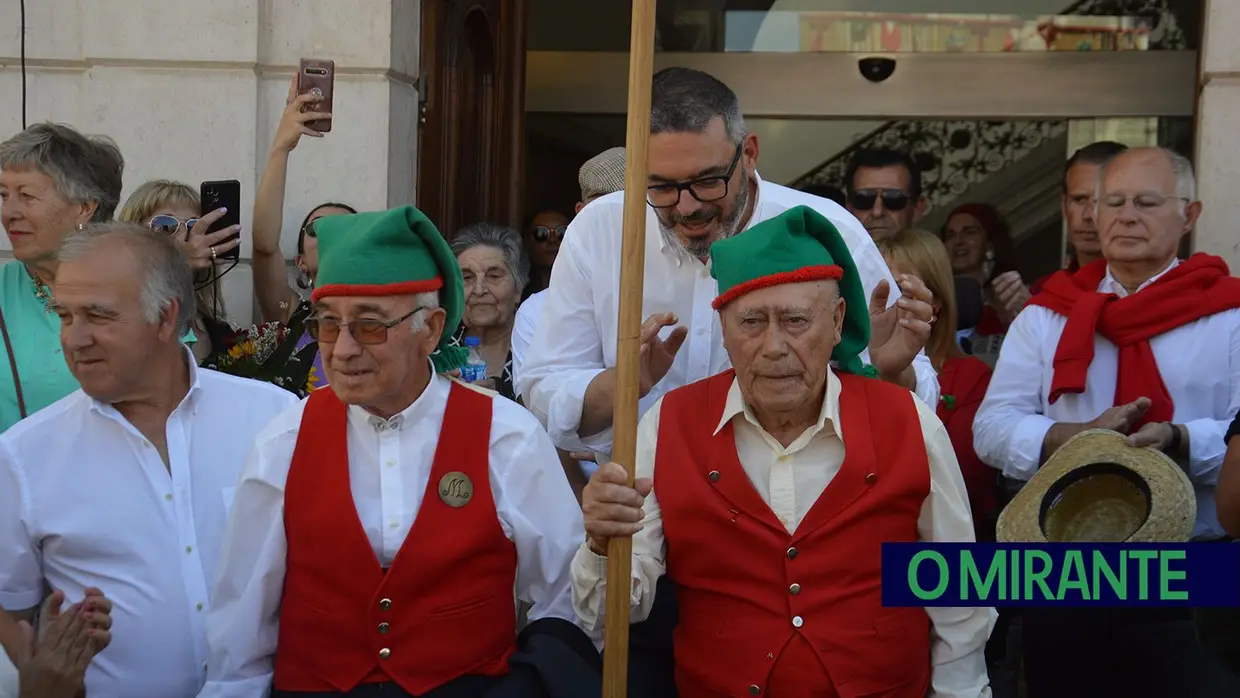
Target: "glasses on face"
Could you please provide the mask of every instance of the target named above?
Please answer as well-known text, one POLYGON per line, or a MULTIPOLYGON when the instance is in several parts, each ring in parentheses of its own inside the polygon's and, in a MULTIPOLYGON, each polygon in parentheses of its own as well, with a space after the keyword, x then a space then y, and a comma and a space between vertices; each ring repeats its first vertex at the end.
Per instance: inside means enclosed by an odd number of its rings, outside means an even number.
POLYGON ((154 231, 170 235, 178 232, 183 228, 188 233, 199 219, 195 217, 182 220, 174 216, 165 214, 161 214, 153 217, 149 223, 149 227, 154 231))
POLYGON ((730 181, 739 163, 743 144, 737 144, 735 152, 724 175, 703 177, 688 181, 657 184, 647 187, 647 198, 649 205, 655 208, 671 208, 678 205, 684 191, 688 191, 698 202, 709 203, 720 200, 727 196, 730 181))
POLYGON ((567 232, 567 225, 547 226, 540 226, 533 227, 532 235, 535 241, 540 242, 546 242, 553 235, 562 240, 567 232))
POLYGON ((329 343, 337 341, 340 335, 341 328, 347 328, 350 335, 357 343, 365 345, 376 345, 386 343, 388 336, 388 330, 410 318, 426 307, 419 307, 395 320, 387 321, 370 318, 357 319, 343 324, 335 319, 312 316, 305 321, 305 326, 308 333, 314 341, 329 343))
POLYGON ((902 211, 910 202, 910 195, 899 189, 867 189, 857 190, 849 194, 849 203, 851 207, 859 211, 872 209, 878 199, 882 200, 884 209, 894 212, 902 211))
POLYGON ((1102 208, 1118 211, 1124 208, 1128 201, 1132 201, 1135 209, 1139 212, 1149 213, 1160 209, 1170 201, 1190 201, 1184 197, 1168 197, 1155 193, 1146 192, 1130 197, 1120 194, 1104 196, 1100 201, 1102 208))

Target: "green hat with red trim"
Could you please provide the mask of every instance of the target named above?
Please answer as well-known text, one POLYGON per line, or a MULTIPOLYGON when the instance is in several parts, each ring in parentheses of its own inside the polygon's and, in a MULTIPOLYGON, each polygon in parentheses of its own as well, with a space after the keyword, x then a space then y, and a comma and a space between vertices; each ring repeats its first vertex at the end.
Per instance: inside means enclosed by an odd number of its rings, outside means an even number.
POLYGON ((432 357, 439 372, 463 366, 466 351, 448 344, 461 321, 464 307, 463 275, 455 256, 435 225, 419 210, 410 205, 384 211, 322 217, 314 223, 318 242, 319 268, 312 297, 314 301, 333 296, 384 296, 438 292, 441 306, 447 315, 438 351, 432 357))
POLYGON ((719 294, 712 304, 717 311, 747 293, 777 285, 835 279, 846 306, 840 341, 831 356, 838 369, 852 374, 870 374, 858 356, 867 348, 870 337, 868 306, 859 274, 846 242, 828 219, 807 206, 798 206, 770 219, 758 223, 741 233, 714 243, 711 247, 711 274, 718 281, 719 294))

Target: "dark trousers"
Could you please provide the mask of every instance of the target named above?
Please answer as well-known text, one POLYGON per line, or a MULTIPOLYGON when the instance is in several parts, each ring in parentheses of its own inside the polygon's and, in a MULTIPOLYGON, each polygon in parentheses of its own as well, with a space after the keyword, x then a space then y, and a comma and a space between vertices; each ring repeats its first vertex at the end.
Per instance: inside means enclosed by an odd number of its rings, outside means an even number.
POLYGON ((630 698, 677 698, 674 667, 673 642, 672 634, 678 620, 675 585, 666 575, 657 580, 655 601, 646 621, 631 625, 628 673, 628 694, 630 698))
POLYGON ((1021 614, 1027 698, 1234 698, 1240 695, 1240 681, 1199 645, 1190 609, 1025 608, 1021 614))
POLYGON ((337 692, 296 692, 273 690, 270 698, 484 698, 488 692, 498 684, 499 679, 479 676, 467 676, 435 689, 420 696, 414 696, 393 683, 362 685, 347 693, 337 692))

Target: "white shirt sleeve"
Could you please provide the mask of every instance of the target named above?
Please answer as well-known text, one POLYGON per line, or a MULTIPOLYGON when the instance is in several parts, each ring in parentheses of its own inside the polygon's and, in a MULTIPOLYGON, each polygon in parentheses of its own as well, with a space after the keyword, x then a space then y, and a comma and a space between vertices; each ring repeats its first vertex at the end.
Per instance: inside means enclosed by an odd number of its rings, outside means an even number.
MULTIPOLYGON (((997 620, 997 612, 991 608, 927 607, 926 611, 932 626, 931 649, 931 688, 927 698, 987 698, 991 695, 985 657, 985 646, 997 620)), ((918 537, 925 542, 975 542, 974 527, 965 484, 949 436, 933 410, 919 400, 915 400, 923 432, 930 471, 930 493, 923 505, 918 521, 918 537)))
POLYGON ((1240 412, 1240 321, 1236 321, 1237 314, 1232 313, 1233 322, 1230 329, 1229 350, 1231 365, 1227 368, 1230 391, 1230 402, 1223 419, 1204 418, 1187 421, 1184 425, 1188 433, 1189 445, 1188 474, 1194 483, 1215 487, 1228 447, 1226 438, 1233 416, 1240 412))
POLYGON ((21 611, 37 607, 42 600, 43 588, 42 560, 38 545, 34 541, 30 528, 32 511, 28 484, 8 448, 0 441, 0 605, 10 611, 21 611))
POLYGON ((583 438, 578 434, 586 391, 595 377, 605 369, 601 334, 596 322, 596 312, 589 253, 582 239, 593 234, 591 228, 600 224, 599 209, 587 207, 570 224, 554 264, 546 299, 522 367, 521 394, 524 405, 542 422, 555 445, 566 451, 610 452, 611 429, 583 438))
POLYGON ((1042 392, 1043 376, 1048 375, 1050 368, 1045 363, 1041 348, 1048 330, 1045 309, 1033 306, 1023 310, 1009 327, 985 397, 976 415, 973 427, 975 450, 981 460, 1013 479, 1028 481, 1041 465, 1043 445, 1046 434, 1056 422, 1043 414, 1044 401, 1042 392))
POLYGON ((198 698, 267 698, 273 678, 273 664, 278 638, 280 604, 286 571, 287 544, 284 527, 284 490, 296 443, 297 430, 288 430, 270 437, 260 434, 246 464, 234 496, 207 623, 207 636, 209 657, 207 681, 198 698))
MULTIPOLYGON (((653 489, 644 502, 642 528, 633 538, 631 567, 632 587, 630 594, 631 622, 641 622, 647 618, 654 602, 656 585, 666 569, 665 549, 660 507, 653 489)), ((583 541, 578 547, 572 565, 571 575, 574 606, 583 626, 589 631, 599 632, 603 631, 606 600, 607 558, 594 554, 583 541)), ((648 411, 639 422, 635 467, 635 479, 653 478, 662 401, 660 398, 648 411)))
POLYGON ((536 421, 518 407, 509 403, 523 428, 502 435, 491 443, 491 459, 503 459, 497 465, 500 488, 496 498, 499 517, 517 547, 518 565, 516 582, 518 599, 532 604, 527 617, 532 621, 544 618, 557 618, 578 622, 573 609, 569 570, 573 555, 584 535, 581 510, 570 486, 564 476, 554 445, 536 421))

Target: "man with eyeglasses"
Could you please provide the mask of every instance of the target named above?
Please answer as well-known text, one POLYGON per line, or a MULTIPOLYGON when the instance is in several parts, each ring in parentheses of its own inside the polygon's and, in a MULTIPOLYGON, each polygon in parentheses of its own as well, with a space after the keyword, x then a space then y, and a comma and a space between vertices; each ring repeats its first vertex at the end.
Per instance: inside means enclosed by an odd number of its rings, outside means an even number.
MULTIPOLYGON (((711 272, 709 246, 802 204, 816 210, 840 231, 857 266, 875 333, 862 357, 884 379, 914 391, 928 405, 938 404, 938 379, 922 348, 929 334, 932 313, 929 290, 915 277, 894 278, 863 225, 837 203, 763 180, 757 172, 758 138, 746 130, 737 94, 716 78, 690 68, 667 68, 654 75, 646 198, 647 202, 639 412, 644 413, 668 391, 720 373, 730 367, 717 314, 711 306, 719 287, 711 272)), ((625 192, 619 191, 591 202, 571 223, 553 270, 547 301, 521 372, 520 387, 525 404, 545 425, 562 450, 610 455, 615 379, 620 260, 625 192)), ((632 628, 630 686, 635 695, 661 696, 670 689, 670 629, 675 621, 674 593, 661 583, 649 620, 632 628)))
MULTIPOLYGON (((1240 285, 1221 258, 1199 252, 1182 261, 1176 257, 1183 238, 1192 231, 1201 211, 1190 161, 1163 148, 1135 148, 1120 153, 1101 165, 1094 195, 1096 229, 1102 257, 1074 272, 1058 271, 1013 322, 974 426, 975 448, 981 459, 1011 478, 1027 481, 1064 442, 1083 430, 1101 428, 1127 434, 1130 446, 1158 448, 1178 463, 1195 486, 1197 512, 1194 541, 1228 540, 1215 512, 1214 490, 1227 447, 1225 437, 1232 417, 1240 407, 1240 367, 1234 358, 1240 341, 1240 285)), ((1240 685, 1200 649, 1188 609, 1066 609, 1026 608, 1022 617, 1025 671, 1030 698, 1117 696, 1183 696, 1187 698, 1240 695, 1240 685)))
POLYGON ((860 149, 854 153, 846 170, 845 181, 847 191, 846 208, 856 216, 875 239, 883 239, 911 227, 922 216, 926 201, 922 193, 922 178, 920 168, 908 153, 887 149, 860 149))
POLYGON ((309 328, 321 347, 330 383, 260 432, 235 494, 208 633, 211 655, 208 683, 199 698, 243 697, 272 696, 430 696, 448 698, 483 695, 556 697, 598 694, 599 656, 590 638, 575 625, 567 570, 581 538, 582 515, 560 469, 554 446, 535 419, 515 403, 441 374, 463 364, 462 349, 445 345, 465 306, 461 273, 447 243, 422 212, 406 207, 388 211, 324 218, 317 225, 320 261, 309 328), (517 636, 517 601, 530 603, 529 625, 517 636), (547 650, 557 652, 554 667, 543 659, 547 650), (576 683, 560 685, 575 669, 576 683))

